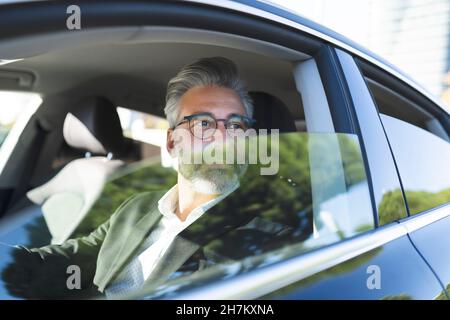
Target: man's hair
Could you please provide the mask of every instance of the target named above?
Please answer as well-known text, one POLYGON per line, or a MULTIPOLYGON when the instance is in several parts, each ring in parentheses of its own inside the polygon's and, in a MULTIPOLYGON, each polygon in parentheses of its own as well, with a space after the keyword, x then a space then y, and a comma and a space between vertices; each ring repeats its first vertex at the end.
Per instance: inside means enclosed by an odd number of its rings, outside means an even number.
POLYGON ((174 127, 179 118, 180 110, 179 102, 183 94, 192 88, 202 86, 215 86, 222 87, 234 90, 242 101, 245 111, 247 116, 252 117, 253 111, 253 103, 247 91, 243 82, 239 77, 237 67, 231 60, 221 57, 212 57, 210 58, 203 58, 191 64, 184 66, 175 77, 170 80, 167 87, 166 102, 164 111, 169 122, 170 127, 174 127))

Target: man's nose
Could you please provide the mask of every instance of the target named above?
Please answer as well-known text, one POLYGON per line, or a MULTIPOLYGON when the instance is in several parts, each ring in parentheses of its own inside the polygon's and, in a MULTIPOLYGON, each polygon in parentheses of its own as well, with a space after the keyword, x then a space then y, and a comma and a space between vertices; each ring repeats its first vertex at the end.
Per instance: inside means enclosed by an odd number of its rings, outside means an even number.
POLYGON ((225 126, 223 121, 219 121, 218 120, 216 129, 212 129, 214 130, 213 134, 209 136, 209 138, 203 140, 203 144, 205 145, 209 145, 211 143, 224 143, 227 138, 227 130, 225 126))
POLYGON ((213 136, 214 140, 214 141, 218 142, 225 141, 227 138, 227 130, 225 126, 225 122, 223 121, 218 121, 216 130, 213 136))

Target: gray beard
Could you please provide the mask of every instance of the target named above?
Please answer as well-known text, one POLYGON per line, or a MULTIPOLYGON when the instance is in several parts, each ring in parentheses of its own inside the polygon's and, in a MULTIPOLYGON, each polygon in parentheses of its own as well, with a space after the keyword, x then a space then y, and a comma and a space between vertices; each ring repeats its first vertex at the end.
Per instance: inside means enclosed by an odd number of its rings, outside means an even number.
POLYGON ((191 182, 196 192, 207 194, 220 194, 224 193, 237 184, 240 178, 245 172, 247 168, 247 164, 233 165, 224 165, 217 167, 213 165, 201 164, 179 164, 179 173, 186 179, 191 182))

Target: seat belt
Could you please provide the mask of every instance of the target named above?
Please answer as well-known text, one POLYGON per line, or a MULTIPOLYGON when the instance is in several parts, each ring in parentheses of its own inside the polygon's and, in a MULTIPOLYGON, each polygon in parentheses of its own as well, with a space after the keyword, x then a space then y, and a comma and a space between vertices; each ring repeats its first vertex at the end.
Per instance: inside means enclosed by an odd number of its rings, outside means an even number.
POLYGON ((18 181, 17 188, 13 192, 10 199, 8 207, 6 211, 7 212, 25 195, 29 186, 31 179, 33 173, 36 167, 45 141, 48 133, 43 127, 37 118, 35 121, 35 127, 36 133, 32 140, 31 145, 27 152, 25 157, 23 157, 25 163, 21 171, 20 178, 19 176, 18 181))

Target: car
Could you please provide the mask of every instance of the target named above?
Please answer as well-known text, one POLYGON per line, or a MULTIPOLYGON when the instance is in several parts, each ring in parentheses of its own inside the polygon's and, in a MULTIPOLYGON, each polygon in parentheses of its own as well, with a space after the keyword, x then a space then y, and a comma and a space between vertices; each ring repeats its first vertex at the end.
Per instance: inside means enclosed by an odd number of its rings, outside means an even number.
POLYGON ((206 240, 219 258, 209 268, 193 272, 187 264, 171 266, 163 272, 165 278, 125 297, 133 299, 449 299, 450 293, 450 117, 446 106, 400 70, 368 50, 338 34, 303 17, 264 1, 88 1, 11 1, 0 5, 0 112, 3 140, 0 150, 0 295, 1 299, 68 298, 51 293, 53 283, 65 283, 75 298, 88 297, 75 279, 76 265, 62 275, 47 270, 48 287, 38 282, 27 290, 20 286, 20 271, 26 262, 17 250, 20 246, 30 248, 62 244, 68 239, 85 236, 105 221, 126 198, 143 191, 165 189, 176 183, 176 172, 164 144, 168 125, 163 112, 167 82, 182 66, 202 57, 223 56, 236 63, 253 99, 258 129, 278 130, 277 168, 275 174, 261 174, 268 163, 258 163, 248 170, 237 193, 215 210, 226 217, 253 218, 234 231, 211 232, 214 218, 181 236, 193 242, 206 240))

